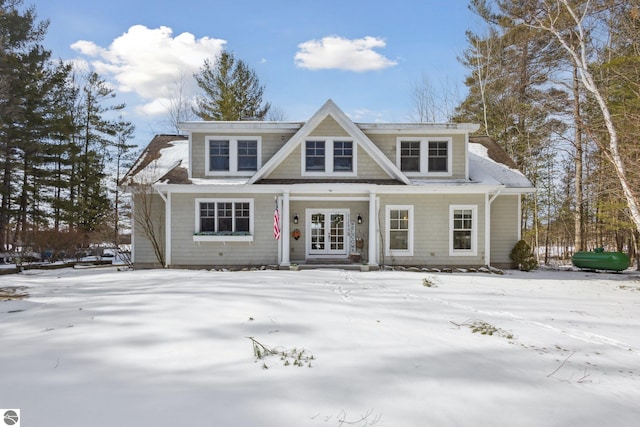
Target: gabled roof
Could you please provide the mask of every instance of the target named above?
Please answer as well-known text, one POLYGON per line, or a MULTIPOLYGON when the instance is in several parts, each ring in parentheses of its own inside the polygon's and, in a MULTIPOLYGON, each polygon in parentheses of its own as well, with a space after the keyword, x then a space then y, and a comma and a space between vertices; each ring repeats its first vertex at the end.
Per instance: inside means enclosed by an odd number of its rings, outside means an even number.
POLYGON ((188 176, 188 138, 183 135, 156 135, 144 150, 134 164, 121 180, 119 184, 124 186, 129 185, 150 185, 157 182, 176 183, 190 183, 188 176))
POLYGON ((294 135, 248 182, 248 184, 253 184, 265 178, 276 169, 279 164, 287 158, 324 119, 330 116, 357 142, 359 147, 363 148, 372 159, 377 162, 380 166, 390 177, 408 185, 412 183, 398 168, 363 132, 330 98, 294 135))

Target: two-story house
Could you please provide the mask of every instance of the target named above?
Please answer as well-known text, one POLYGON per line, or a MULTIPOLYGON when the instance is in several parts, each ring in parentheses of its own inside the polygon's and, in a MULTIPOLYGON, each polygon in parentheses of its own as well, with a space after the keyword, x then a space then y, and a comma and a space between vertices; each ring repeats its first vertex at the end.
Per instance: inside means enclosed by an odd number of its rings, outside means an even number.
POLYGON ((330 99, 307 122, 278 122, 256 121, 220 122, 193 121, 180 124, 189 137, 161 135, 154 138, 122 183, 134 193, 133 260, 136 267, 158 266, 161 258, 166 267, 232 267, 318 263, 364 263, 374 268, 383 265, 428 266, 510 266, 509 252, 520 238, 522 193, 533 192, 533 186, 515 167, 503 150, 489 138, 469 137, 479 126, 471 124, 376 123, 368 124, 355 123, 330 99))

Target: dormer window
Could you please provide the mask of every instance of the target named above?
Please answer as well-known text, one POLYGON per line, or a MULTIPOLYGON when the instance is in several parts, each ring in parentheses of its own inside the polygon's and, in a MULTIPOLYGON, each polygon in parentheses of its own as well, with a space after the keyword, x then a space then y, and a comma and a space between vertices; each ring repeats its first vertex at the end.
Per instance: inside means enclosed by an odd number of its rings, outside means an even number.
POLYGON ((351 172, 353 171, 353 142, 349 141, 334 141, 333 158, 333 165, 334 171, 351 172))
POLYGON ((323 172, 325 171, 325 162, 326 164, 325 155, 325 141, 307 141, 306 146, 305 163, 306 171, 323 172))
POLYGON ((212 137, 207 137, 206 175, 247 176, 253 175, 261 166, 261 137, 212 137))
POLYGON ((397 143, 397 164, 404 173, 408 176, 452 176, 452 157, 451 150, 452 142, 451 138, 443 137, 441 138, 432 137, 428 138, 398 138, 397 143))
POLYGON ((303 151, 303 161, 302 176, 322 176, 326 175, 343 176, 351 176, 355 174, 356 168, 356 164, 355 145, 353 141, 339 138, 324 138, 305 141, 303 151))

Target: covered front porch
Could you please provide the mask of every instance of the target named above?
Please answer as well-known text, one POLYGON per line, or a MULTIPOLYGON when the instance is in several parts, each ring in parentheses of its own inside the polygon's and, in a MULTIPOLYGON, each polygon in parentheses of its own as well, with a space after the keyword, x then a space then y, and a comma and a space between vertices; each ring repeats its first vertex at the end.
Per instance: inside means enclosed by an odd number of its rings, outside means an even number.
POLYGON ((276 199, 280 213, 281 235, 278 245, 278 265, 284 269, 292 265, 304 268, 328 267, 361 269, 361 265, 378 268, 378 244, 377 213, 378 199, 374 191, 364 194, 354 194, 329 196, 289 192, 285 192, 276 199))

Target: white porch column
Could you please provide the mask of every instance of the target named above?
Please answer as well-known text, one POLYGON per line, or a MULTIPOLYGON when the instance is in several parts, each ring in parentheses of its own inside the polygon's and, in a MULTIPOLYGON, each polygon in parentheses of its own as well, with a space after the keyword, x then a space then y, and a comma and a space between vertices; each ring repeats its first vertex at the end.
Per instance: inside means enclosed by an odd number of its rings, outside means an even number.
POLYGON ((161 197, 165 204, 165 263, 164 268, 168 268, 171 263, 171 194, 169 191, 165 196, 160 190, 156 188, 157 194, 161 197))
POLYGON ((282 259, 281 266, 290 266, 290 195, 288 190, 283 192, 282 203, 281 216, 280 220, 281 224, 282 259))
POLYGON ((167 191, 167 198, 165 202, 166 210, 165 220, 166 222, 165 226, 166 234, 166 240, 165 267, 168 268, 172 263, 172 206, 171 207, 172 201, 171 193, 167 191))
POLYGON ((485 246, 485 265, 489 266, 491 262, 491 226, 491 203, 493 199, 491 201, 489 197, 489 192, 487 191, 485 198, 485 240, 484 244, 485 246))
POLYGON ((378 239, 377 228, 378 224, 376 200, 376 193, 370 190, 369 197, 369 234, 368 238, 369 242, 368 249, 368 265, 373 266, 378 266, 378 244, 377 246, 378 239))

